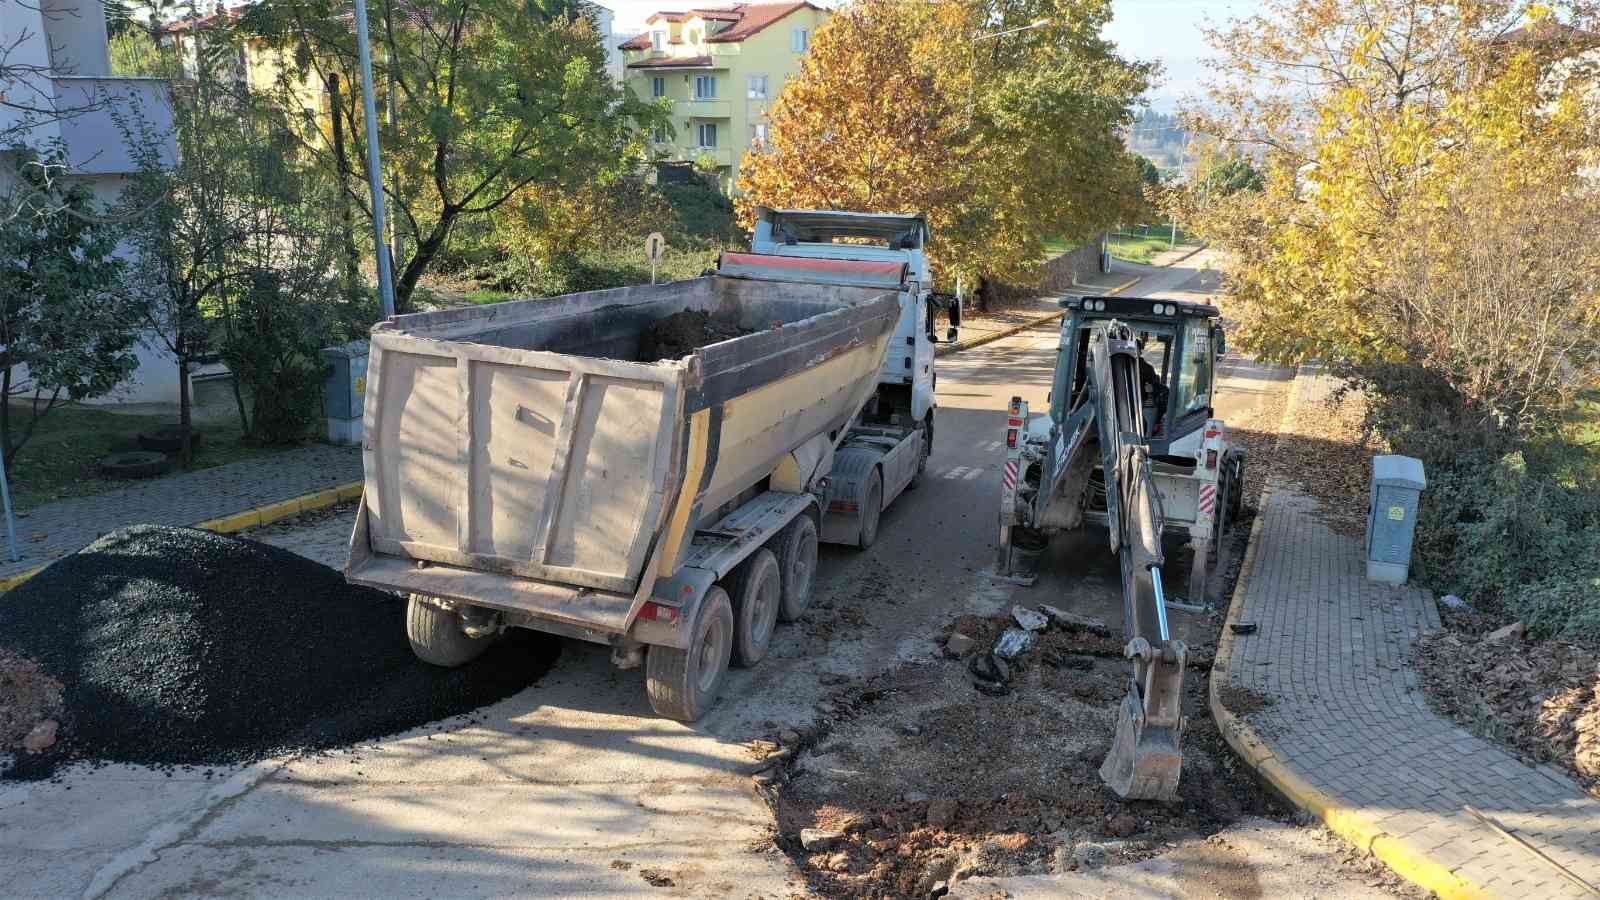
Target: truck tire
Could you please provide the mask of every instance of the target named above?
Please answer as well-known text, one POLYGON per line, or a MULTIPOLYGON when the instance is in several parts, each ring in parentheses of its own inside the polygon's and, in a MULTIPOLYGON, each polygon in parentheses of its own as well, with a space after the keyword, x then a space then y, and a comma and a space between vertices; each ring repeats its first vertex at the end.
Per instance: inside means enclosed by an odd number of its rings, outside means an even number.
POLYGON ((428 599, 412 594, 407 600, 406 631, 413 652, 422 661, 439 667, 450 668, 461 666, 482 654, 496 638, 495 634, 472 638, 463 632, 457 611, 444 609, 428 599))
POLYGON ((741 667, 751 667, 760 662, 767 654, 780 609, 783 588, 780 565, 772 551, 764 547, 756 551, 735 569, 728 580, 728 588, 731 595, 734 620, 732 662, 741 667))
POLYGON ((881 470, 875 466, 869 477, 868 485, 864 493, 864 498, 859 511, 861 526, 858 542, 859 549, 864 550, 869 549, 876 540, 882 508, 883 486, 881 470))
POLYGON ((801 514, 774 539, 773 543, 782 579, 782 597, 778 618, 784 622, 796 622, 809 606, 817 560, 818 534, 816 523, 809 514, 801 514))
POLYGON ((703 716, 717 698, 727 671, 731 655, 734 619, 728 595, 721 587, 713 586, 707 592, 696 617, 689 648, 685 650, 658 645, 649 647, 646 663, 646 688, 652 708, 658 715, 684 722, 692 722, 703 716))

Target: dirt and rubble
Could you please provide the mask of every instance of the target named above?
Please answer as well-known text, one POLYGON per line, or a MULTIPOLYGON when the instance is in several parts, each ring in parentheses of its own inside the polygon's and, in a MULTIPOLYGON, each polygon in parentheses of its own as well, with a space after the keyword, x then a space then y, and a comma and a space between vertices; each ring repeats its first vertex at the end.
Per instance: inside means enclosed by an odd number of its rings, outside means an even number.
POLYGON ((1161 853, 1174 841, 1204 836, 1244 817, 1287 813, 1257 788, 1229 751, 1205 710, 1206 664, 1191 664, 1184 694, 1188 720, 1179 797, 1173 804, 1121 800, 1101 783, 1097 770, 1108 750, 1117 706, 1127 689, 1129 670, 1118 641, 1103 629, 1052 624, 1036 632, 1029 648, 1001 662, 1004 689, 994 691, 990 649, 1002 635, 1019 627, 1014 612, 996 616, 961 616, 950 627, 966 654, 946 652, 941 660, 901 667, 864 681, 838 686, 819 707, 824 716, 813 729, 790 729, 752 745, 753 753, 776 762, 763 777, 773 790, 781 845, 808 874, 811 888, 831 897, 928 897, 955 879, 1072 871, 1135 861, 1161 853))
POLYGON ((0 647, 0 752, 23 750, 24 742, 31 737, 36 746, 47 733, 53 743, 56 734, 51 724, 57 722, 61 716, 63 689, 61 683, 44 672, 37 662, 0 647))
POLYGON ((37 667, 6 665, 5 677, 39 685, 28 717, 53 708, 60 728, 53 745, 39 752, 18 751, 0 778, 48 777, 62 762, 83 759, 169 766, 229 764, 347 744, 462 714, 514 693, 538 679, 558 654, 558 643, 526 631, 510 635, 473 664, 449 671, 417 662, 404 635, 402 602, 390 594, 347 584, 339 572, 279 548, 194 529, 145 525, 115 530, 0 598, 0 649, 37 667), (60 683, 60 703, 49 701, 51 683, 60 683))
POLYGON ((1527 763, 1553 763, 1567 772, 1590 793, 1600 798, 1600 649, 1560 640, 1528 641, 1515 623, 1488 631, 1468 613, 1447 617, 1453 628, 1424 636, 1414 648, 1412 660, 1431 706, 1469 730, 1508 747, 1527 763))
POLYGON ((708 345, 755 333, 756 330, 742 328, 737 322, 699 310, 684 310, 657 321, 641 335, 639 362, 652 362, 678 359, 708 345))

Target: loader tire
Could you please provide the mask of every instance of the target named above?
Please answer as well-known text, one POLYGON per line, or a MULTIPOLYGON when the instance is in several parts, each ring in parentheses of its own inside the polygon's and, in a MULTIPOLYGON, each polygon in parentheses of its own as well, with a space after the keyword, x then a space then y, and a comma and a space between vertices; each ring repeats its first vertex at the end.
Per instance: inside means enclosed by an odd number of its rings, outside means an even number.
POLYGON ((767 654, 778 617, 782 596, 782 578, 779 563, 772 551, 764 547, 759 549, 736 568, 729 579, 728 587, 732 600, 734 622, 732 652, 732 662, 739 667, 752 667, 761 661, 767 654))
POLYGON ((777 558, 782 580, 782 598, 778 615, 779 620, 785 622, 797 621, 809 606, 817 562, 818 544, 817 526, 810 514, 801 514, 777 536, 772 545, 777 558))
POLYGON ((443 608, 427 598, 411 595, 407 600, 406 631, 413 652, 421 661, 444 668, 453 668, 466 664, 481 655, 496 639, 495 634, 471 638, 462 630, 460 617, 456 611, 443 608))
POLYGON ((729 597, 721 587, 713 586, 707 592, 698 611, 687 650, 657 645, 649 648, 646 663, 646 688, 652 708, 658 715, 684 722, 692 722, 702 717, 715 701, 722 687, 731 657, 734 619, 729 597))

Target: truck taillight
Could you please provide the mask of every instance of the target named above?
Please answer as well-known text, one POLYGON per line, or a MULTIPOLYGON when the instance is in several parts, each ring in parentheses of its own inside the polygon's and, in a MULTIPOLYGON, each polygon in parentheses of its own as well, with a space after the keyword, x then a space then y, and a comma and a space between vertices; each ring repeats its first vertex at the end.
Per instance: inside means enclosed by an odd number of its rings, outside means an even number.
POLYGON ((1008 409, 1009 416, 1016 417, 1021 414, 1021 400, 1020 396, 1014 396, 1011 400, 1008 409))
POLYGON ((1206 469, 1216 469, 1218 461, 1218 453, 1215 449, 1207 450, 1206 461, 1206 469))
POLYGON ((1017 428, 1008 428, 1006 442, 1008 448, 1015 448, 1017 444, 1018 430, 1017 428))
POLYGON ((645 604, 641 609, 638 617, 642 619, 651 620, 669 624, 676 623, 680 612, 677 608, 657 603, 652 601, 645 604))
POLYGON ((1018 428, 1024 424, 1020 418, 1009 418, 1007 423, 1009 427, 1018 428))

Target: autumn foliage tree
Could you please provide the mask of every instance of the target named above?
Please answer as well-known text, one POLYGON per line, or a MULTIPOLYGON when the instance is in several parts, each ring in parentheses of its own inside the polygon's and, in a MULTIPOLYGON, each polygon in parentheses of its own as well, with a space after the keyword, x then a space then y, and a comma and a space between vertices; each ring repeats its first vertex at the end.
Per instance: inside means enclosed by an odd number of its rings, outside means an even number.
POLYGON ((766 148, 751 156, 741 177, 741 210, 747 221, 757 205, 927 213, 933 231, 931 255, 940 278, 950 282, 958 275, 1023 283, 1037 277, 1046 237, 1085 236, 1130 214, 1142 201, 1139 175, 1118 134, 1151 74, 1150 67, 1125 61, 1099 35, 1111 12, 1107 0, 1028 0, 1016 2, 861 0, 838 11, 816 35, 798 78, 786 85, 774 111, 766 148))
POLYGON ((1600 209, 1593 148, 1600 146, 1590 80, 1551 77, 1551 43, 1579 34, 1545 18, 1514 34, 1523 5, 1505 0, 1270 0, 1264 12, 1213 34, 1231 67, 1215 98, 1221 111, 1199 123, 1224 139, 1268 148, 1264 190, 1207 195, 1198 190, 1173 196, 1174 212, 1224 249, 1230 313, 1240 321, 1239 345, 1266 358, 1292 363, 1320 359, 1382 392, 1415 398, 1425 380, 1457 398, 1451 429, 1514 437, 1555 427, 1576 394, 1600 381, 1600 247, 1590 226, 1600 209))

